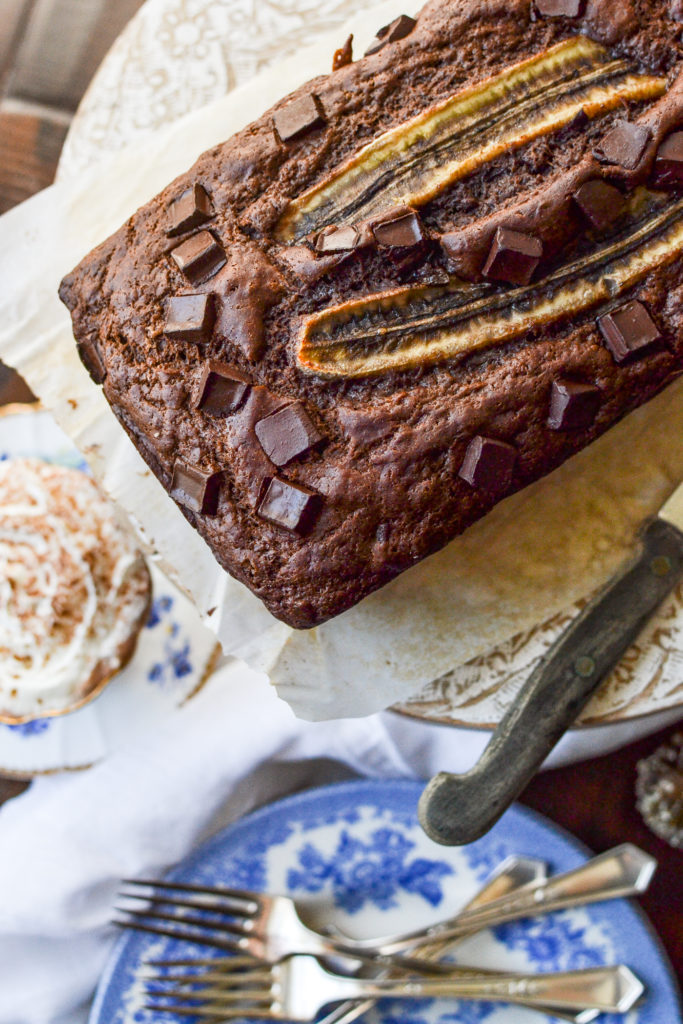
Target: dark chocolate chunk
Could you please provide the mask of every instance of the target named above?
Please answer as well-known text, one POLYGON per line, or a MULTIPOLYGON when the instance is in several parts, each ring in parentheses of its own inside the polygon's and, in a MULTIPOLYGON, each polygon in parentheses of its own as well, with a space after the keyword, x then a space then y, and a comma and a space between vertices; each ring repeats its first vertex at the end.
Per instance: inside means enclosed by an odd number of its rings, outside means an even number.
POLYGON ((595 229, 603 231, 617 219, 624 211, 626 204, 624 197, 618 189, 612 185, 599 179, 592 179, 584 183, 573 195, 574 200, 586 218, 595 229))
POLYGON ((597 323, 606 343, 616 362, 620 364, 647 354, 661 342, 661 335, 645 306, 639 300, 633 300, 597 319, 597 323))
POLYGON ((225 417, 238 409, 245 399, 250 387, 248 379, 235 368, 218 360, 208 360, 203 366, 199 380, 193 407, 213 417, 225 417))
POLYGON ((323 254, 345 252, 349 252, 357 247, 359 240, 359 235, 355 228, 348 226, 338 228, 334 228, 321 232, 318 236, 316 242, 316 251, 323 254))
POLYGON ((576 18, 581 16, 585 4, 585 0, 534 0, 534 9, 539 16, 551 18, 560 17, 576 18))
POLYGON ((512 445, 490 438, 478 435, 469 443, 463 463, 459 471, 459 476, 474 487, 490 494, 501 494, 507 491, 510 487, 517 456, 516 450, 512 445))
POLYGON ((101 357, 98 347, 95 341, 90 338, 88 338, 77 344, 78 351, 81 361, 94 382, 99 385, 103 383, 106 377, 106 368, 101 357))
POLYGON ((683 183, 683 131, 678 131, 668 136, 659 147, 656 155, 654 167, 654 185, 662 187, 679 186, 683 183))
POLYGON ((171 256, 178 267, 192 283, 198 283, 212 276, 228 261, 224 249, 209 231, 204 230, 190 237, 171 252, 171 256))
POLYGON ((255 432, 265 453, 276 466, 283 466, 294 458, 305 453, 322 440, 322 436, 309 416, 301 402, 297 401, 282 408, 256 423, 255 432))
POLYGON ((504 227, 498 227, 488 258, 482 272, 485 277, 513 284, 524 285, 529 283, 540 261, 543 249, 541 241, 536 237, 504 227))
POLYGON ((214 216, 214 211, 209 196, 201 184, 195 184, 170 204, 169 213, 169 225, 167 229, 167 234, 172 237, 200 227, 214 216))
POLYGON ((602 397, 600 389, 594 385, 567 381, 556 381, 552 383, 548 424, 551 428, 557 430, 571 430, 588 428, 594 421, 600 406, 602 397))
POLYGON ((342 46, 334 52, 332 66, 332 71, 334 72, 352 63, 353 61, 352 47, 353 39, 353 34, 350 34, 342 46))
POLYGON ((378 245, 386 247, 409 247, 421 244, 424 240, 424 232, 418 215, 413 211, 401 211, 396 217, 384 220, 373 226, 373 235, 378 245))
POLYGON ((206 342, 210 337, 215 318, 214 296, 210 294, 187 294, 172 297, 167 300, 164 325, 164 331, 169 337, 192 342, 206 342))
POLYGON ((217 472, 206 472, 196 467, 185 464, 180 460, 176 460, 174 467, 171 489, 171 496, 181 504, 196 513, 214 516, 217 510, 220 487, 221 473, 217 472))
POLYGON ((319 505, 319 496, 316 494, 282 479, 274 477, 269 482, 257 510, 261 517, 300 535, 304 534, 311 526, 319 505))
POLYGON ((569 134, 576 132, 581 131, 587 127, 591 120, 585 109, 581 108, 564 127, 564 128, 559 131, 569 134))
POLYGON ((623 167, 628 170, 632 170, 638 165, 652 134, 649 127, 622 119, 617 121, 615 125, 607 134, 594 152, 598 160, 623 167))
POLYGON ((286 142, 308 131, 321 126, 327 121, 319 98, 316 94, 310 93, 295 99, 274 113, 274 124, 281 141, 286 142))
POLYGON ((378 30, 375 38, 365 52, 365 57, 378 52, 391 42, 394 42, 406 37, 411 33, 417 24, 416 20, 409 16, 405 15, 401 15, 388 25, 384 26, 378 30))

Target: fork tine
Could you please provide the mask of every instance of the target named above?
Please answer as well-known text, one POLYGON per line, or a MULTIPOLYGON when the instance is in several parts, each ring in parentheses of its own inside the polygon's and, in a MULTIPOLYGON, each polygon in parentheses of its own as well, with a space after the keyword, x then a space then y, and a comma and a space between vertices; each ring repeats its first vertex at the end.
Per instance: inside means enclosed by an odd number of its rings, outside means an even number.
MULTIPOLYGON (((238 1007, 246 1003, 250 1009, 259 1009, 267 1013, 272 1010, 272 997, 270 991, 265 989, 229 991, 208 987, 203 989, 198 988, 190 991, 184 989, 176 990, 158 990, 151 988, 147 990, 149 995, 167 1000, 180 1000, 186 1003, 194 1001, 220 1009, 224 1007, 230 1009, 238 1007)), ((165 1009, 175 1009, 175 1003, 165 1009)))
POLYGON ((184 932, 180 929, 174 929, 148 924, 142 921, 133 921, 114 919, 112 923, 124 929, 135 930, 166 937, 181 941, 188 941, 200 945, 216 948, 229 953, 238 953, 242 951, 239 940, 232 941, 215 937, 203 937, 199 934, 188 930, 184 932))
POLYGON ((190 926, 200 928, 206 931, 211 931, 248 938, 249 931, 241 925, 229 921, 218 922, 203 918, 190 915, 180 915, 149 909, 131 909, 120 907, 114 907, 114 911, 125 915, 136 920, 143 919, 154 921, 165 921, 177 924, 181 926, 190 926))
POLYGON ((247 975, 238 973, 226 975, 216 972, 208 971, 204 973, 180 975, 150 975, 143 978, 145 984, 176 985, 180 987, 186 987, 201 984, 208 984, 222 991, 230 989, 242 989, 246 986, 262 981, 271 980, 263 975, 251 974, 247 975))
POLYGON ((257 1010, 232 1009, 205 1007, 199 1007, 179 1004, 171 1007, 163 1004, 144 1004, 144 1009, 150 1012, 158 1014, 175 1014, 181 1016, 186 1016, 211 1019, 220 1022, 230 1019, 245 1018, 266 1020, 270 1019, 279 1020, 284 1018, 277 1017, 271 1012, 267 1012, 261 1009, 257 1010))
POLYGON ((154 890, 161 889, 168 891, 202 894, 212 897, 219 896, 256 904, 258 909, 262 900, 262 894, 254 891, 221 886, 211 887, 188 883, 170 882, 162 880, 134 879, 122 879, 121 884, 134 887, 143 886, 154 890))
POLYGON ((128 900, 136 900, 185 908, 207 911, 238 919, 244 922, 251 921, 252 917, 233 906, 207 897, 185 897, 167 896, 155 893, 153 897, 143 893, 130 893, 122 889, 118 894, 119 897, 128 900))

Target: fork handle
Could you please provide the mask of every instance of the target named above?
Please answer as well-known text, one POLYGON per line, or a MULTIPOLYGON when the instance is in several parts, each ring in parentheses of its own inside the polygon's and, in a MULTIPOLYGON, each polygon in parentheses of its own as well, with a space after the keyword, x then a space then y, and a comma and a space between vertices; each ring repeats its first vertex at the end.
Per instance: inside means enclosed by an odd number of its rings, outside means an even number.
MULTIPOLYGON (((656 867, 656 860, 635 845, 626 843, 593 858, 573 870, 553 877, 536 885, 513 891, 480 907, 466 909, 448 921, 435 925, 426 936, 427 940, 455 941, 489 927, 509 921, 609 899, 634 895, 646 891, 656 867)), ((421 957, 424 936, 419 946, 407 939, 387 944, 382 950, 389 955, 415 949, 415 956, 421 957)), ((415 969, 415 962, 403 960, 403 966, 415 969)), ((394 957, 394 963, 401 964, 401 960, 394 957)))
POLYGON ((625 1013, 644 992, 644 986, 626 966, 620 966, 536 975, 515 974, 488 976, 477 978, 462 977, 450 980, 410 980, 388 979, 382 980, 342 979, 352 984, 347 986, 347 996, 354 988, 357 996, 365 996, 379 999, 385 997, 414 999, 440 997, 495 1000, 531 1006, 554 1006, 560 1009, 577 1012, 587 1008, 592 1008, 608 1013, 625 1013))

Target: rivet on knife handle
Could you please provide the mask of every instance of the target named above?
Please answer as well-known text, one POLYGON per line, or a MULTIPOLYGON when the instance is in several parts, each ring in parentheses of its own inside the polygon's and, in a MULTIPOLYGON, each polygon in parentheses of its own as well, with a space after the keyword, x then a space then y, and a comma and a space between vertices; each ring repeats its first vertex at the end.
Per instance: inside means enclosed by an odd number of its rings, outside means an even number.
POLYGON ((525 786, 558 741, 683 574, 683 533, 667 522, 656 518, 642 530, 642 547, 636 559, 623 569, 574 621, 538 665, 499 724, 479 762, 463 776, 442 772, 432 779, 421 796, 419 818, 427 836, 444 845, 462 845, 478 839, 490 829, 525 786))

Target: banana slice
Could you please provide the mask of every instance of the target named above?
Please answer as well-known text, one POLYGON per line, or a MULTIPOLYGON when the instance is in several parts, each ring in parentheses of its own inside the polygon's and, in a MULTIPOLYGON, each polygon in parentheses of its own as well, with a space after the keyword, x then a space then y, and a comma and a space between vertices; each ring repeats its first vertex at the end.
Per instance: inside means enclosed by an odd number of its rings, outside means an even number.
POLYGON ((495 290, 489 285, 469 285, 456 280, 447 286, 402 288, 352 301, 316 313, 304 321, 299 341, 298 362, 305 371, 331 377, 353 378, 432 365, 511 340, 535 328, 574 314, 618 295, 659 266, 674 261, 683 249, 683 198, 662 207, 659 200, 619 235, 601 248, 562 267, 535 284, 506 291, 495 290))
POLYGON ((567 124, 582 110, 592 118, 628 101, 653 99, 665 93, 665 78, 636 75, 625 60, 612 60, 604 47, 580 35, 524 61, 483 82, 464 89, 372 141, 334 170, 329 176, 289 203, 276 230, 277 240, 288 243, 332 223, 341 224, 376 215, 380 210, 399 205, 421 206, 457 180, 506 151, 523 146, 535 138, 555 131, 567 124))

